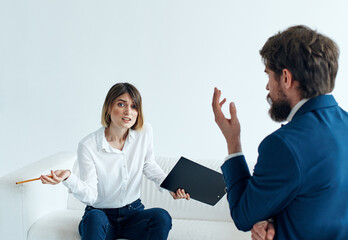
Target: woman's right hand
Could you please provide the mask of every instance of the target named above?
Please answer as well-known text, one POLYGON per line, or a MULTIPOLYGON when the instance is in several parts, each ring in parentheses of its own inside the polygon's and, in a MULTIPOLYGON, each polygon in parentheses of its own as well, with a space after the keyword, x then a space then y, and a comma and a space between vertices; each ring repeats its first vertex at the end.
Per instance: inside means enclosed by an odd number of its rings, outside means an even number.
POLYGON ((57 170, 55 171, 51 170, 51 176, 45 175, 41 175, 40 178, 42 183, 45 184, 49 184, 54 185, 58 184, 63 181, 69 178, 71 171, 69 170, 57 170))

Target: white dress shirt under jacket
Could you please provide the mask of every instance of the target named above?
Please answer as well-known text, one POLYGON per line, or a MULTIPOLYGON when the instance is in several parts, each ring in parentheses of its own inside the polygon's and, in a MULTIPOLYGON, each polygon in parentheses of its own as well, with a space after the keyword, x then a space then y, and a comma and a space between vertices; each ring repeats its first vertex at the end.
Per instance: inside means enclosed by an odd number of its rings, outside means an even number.
POLYGON ((72 173, 68 179, 63 182, 74 196, 84 204, 98 208, 119 208, 131 203, 140 197, 140 186, 143 172, 148 179, 155 182, 159 188, 166 175, 155 161, 153 149, 153 135, 151 125, 145 123, 142 130, 136 131, 130 129, 122 151, 114 148, 110 146, 105 137, 105 128, 103 127, 84 138, 79 144, 77 152, 77 159, 80 177, 72 173))

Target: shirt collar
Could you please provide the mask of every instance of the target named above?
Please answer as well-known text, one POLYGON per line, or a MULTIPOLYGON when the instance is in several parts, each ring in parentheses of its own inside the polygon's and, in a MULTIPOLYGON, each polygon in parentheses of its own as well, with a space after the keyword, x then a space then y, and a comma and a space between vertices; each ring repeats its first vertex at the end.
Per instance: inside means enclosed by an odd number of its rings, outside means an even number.
POLYGON ((299 101, 292 109, 286 120, 289 122, 291 121, 293 117, 296 113, 309 99, 303 99, 299 101))
POLYGON ((135 130, 131 129, 129 129, 129 134, 128 132, 129 137, 129 141, 136 139, 135 138, 135 130))

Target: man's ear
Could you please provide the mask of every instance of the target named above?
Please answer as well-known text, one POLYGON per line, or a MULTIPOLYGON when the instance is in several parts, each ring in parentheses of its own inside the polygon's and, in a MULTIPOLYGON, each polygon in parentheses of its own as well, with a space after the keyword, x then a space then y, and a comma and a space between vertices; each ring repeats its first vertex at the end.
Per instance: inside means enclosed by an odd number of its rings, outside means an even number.
POLYGON ((293 86, 294 82, 294 80, 291 72, 287 69, 283 69, 282 72, 282 79, 281 77, 284 87, 286 88, 284 89, 289 89, 293 86))

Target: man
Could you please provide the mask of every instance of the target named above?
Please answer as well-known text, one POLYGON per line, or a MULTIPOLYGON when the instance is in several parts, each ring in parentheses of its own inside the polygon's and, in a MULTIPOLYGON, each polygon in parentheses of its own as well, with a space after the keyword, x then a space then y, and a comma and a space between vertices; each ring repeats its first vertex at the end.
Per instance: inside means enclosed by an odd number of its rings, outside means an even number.
MULTIPOLYGON (((258 221, 273 218, 275 230, 275 239, 337 239, 348 239, 348 114, 340 108, 332 95, 326 95, 333 90, 338 67, 339 50, 336 44, 330 39, 304 26, 294 26, 269 38, 260 51, 269 78, 266 88, 269 92, 267 99, 271 106, 269 112, 272 119, 278 122, 288 121, 288 123, 265 138, 259 146, 259 157, 251 177, 242 152, 240 140, 240 127, 234 103, 230 104, 231 119, 227 119, 220 109, 227 99, 220 101, 221 91, 215 88, 212 105, 216 121, 227 141, 229 155, 221 168, 227 185, 227 195, 231 215, 238 229, 248 231, 256 224, 253 229, 253 239, 262 239, 266 236, 256 236, 258 221)), ((261 228, 264 234, 269 224, 261 221, 261 228)))

